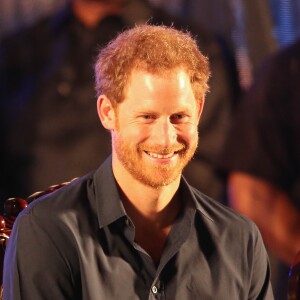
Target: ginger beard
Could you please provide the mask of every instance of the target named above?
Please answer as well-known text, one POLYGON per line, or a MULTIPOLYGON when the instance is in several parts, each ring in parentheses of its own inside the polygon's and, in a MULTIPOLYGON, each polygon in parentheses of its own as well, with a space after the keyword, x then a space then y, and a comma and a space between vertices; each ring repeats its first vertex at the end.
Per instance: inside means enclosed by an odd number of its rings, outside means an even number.
POLYGON ((171 184, 174 181, 180 176, 184 168, 192 158, 196 150, 198 143, 198 134, 190 145, 183 142, 179 142, 171 147, 166 148, 156 145, 151 145, 148 143, 141 143, 136 145, 130 142, 130 140, 123 138, 121 133, 118 131, 114 131, 112 138, 113 149, 116 154, 118 159, 123 166, 135 179, 148 186, 155 188, 157 188, 171 184), (174 152, 176 157, 172 160, 166 163, 159 163, 147 156, 149 152, 163 155, 167 155, 174 152))

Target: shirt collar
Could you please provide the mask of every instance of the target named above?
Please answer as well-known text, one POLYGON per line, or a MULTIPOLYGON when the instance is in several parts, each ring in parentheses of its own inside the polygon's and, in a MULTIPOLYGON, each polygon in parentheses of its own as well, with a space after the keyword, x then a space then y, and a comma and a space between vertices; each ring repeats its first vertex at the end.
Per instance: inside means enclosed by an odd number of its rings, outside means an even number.
MULTIPOLYGON (((100 229, 116 221, 121 218, 127 216, 121 200, 116 181, 115 180, 112 169, 112 156, 109 156, 106 160, 96 171, 94 175, 95 192, 97 205, 97 210, 100 229)), ((192 187, 189 185, 184 177, 182 177, 180 185, 180 193, 186 203, 186 205, 197 210, 200 213, 211 220, 212 220, 208 213, 197 199, 194 192, 192 187)))
MULTIPOLYGON (((210 215, 202 205, 198 198, 196 197, 195 192, 196 189, 189 185, 186 179, 182 176, 180 187, 182 196, 184 199, 193 205, 194 208, 201 214, 205 217, 213 221, 212 217, 210 215)), ((197 190, 197 193, 203 194, 202 193, 197 190)), ((202 200, 205 201, 204 197, 202 200)))
POLYGON ((97 205, 97 210, 100 229, 114 222, 122 217, 126 216, 125 210, 122 203, 118 189, 117 184, 114 177, 112 169, 112 156, 109 156, 105 161, 96 171, 94 175, 95 192, 97 205))

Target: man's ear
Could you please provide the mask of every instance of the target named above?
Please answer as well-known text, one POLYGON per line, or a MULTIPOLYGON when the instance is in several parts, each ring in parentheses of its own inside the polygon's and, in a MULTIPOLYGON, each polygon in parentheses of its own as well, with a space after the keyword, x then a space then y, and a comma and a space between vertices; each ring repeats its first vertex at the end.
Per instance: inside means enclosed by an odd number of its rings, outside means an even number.
POLYGON ((100 95, 98 98, 97 103, 97 107, 98 115, 104 128, 105 128, 109 130, 113 130, 115 127, 115 120, 116 120, 115 116, 115 112, 111 102, 108 97, 104 95, 100 95))
POLYGON ((205 101, 205 97, 204 96, 199 100, 198 113, 198 121, 200 120, 203 110, 205 101))

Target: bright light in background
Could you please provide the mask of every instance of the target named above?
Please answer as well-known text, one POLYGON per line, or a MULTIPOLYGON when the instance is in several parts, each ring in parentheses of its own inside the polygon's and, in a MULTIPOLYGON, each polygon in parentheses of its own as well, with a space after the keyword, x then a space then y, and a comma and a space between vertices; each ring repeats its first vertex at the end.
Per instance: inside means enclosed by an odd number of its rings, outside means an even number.
MULTIPOLYGON (((296 22, 297 18, 297 5, 300 5, 295 2, 300 0, 270 0, 270 6, 272 11, 274 26, 273 33, 279 44, 281 48, 282 47, 286 46, 292 43, 296 38, 300 36, 299 31, 297 34, 297 26, 296 22)), ((298 26, 299 29, 299 23, 298 26)))

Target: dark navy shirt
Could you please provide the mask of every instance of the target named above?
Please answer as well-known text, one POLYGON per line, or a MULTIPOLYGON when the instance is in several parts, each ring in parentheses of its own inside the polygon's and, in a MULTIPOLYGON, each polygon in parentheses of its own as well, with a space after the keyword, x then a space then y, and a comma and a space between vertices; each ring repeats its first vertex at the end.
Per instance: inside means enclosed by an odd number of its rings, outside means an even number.
POLYGON ((4 300, 36 300, 87 299, 92 300, 123 299, 215 299, 229 300, 238 299, 273 299, 269 281, 270 273, 266 252, 260 235, 254 223, 204 195, 192 187, 182 178, 179 192, 185 205, 172 228, 167 240, 159 265, 156 267, 151 257, 135 241, 135 228, 123 207, 111 166, 110 157, 97 171, 79 179, 56 191, 31 203, 20 215, 15 223, 5 256, 4 277, 4 300))

